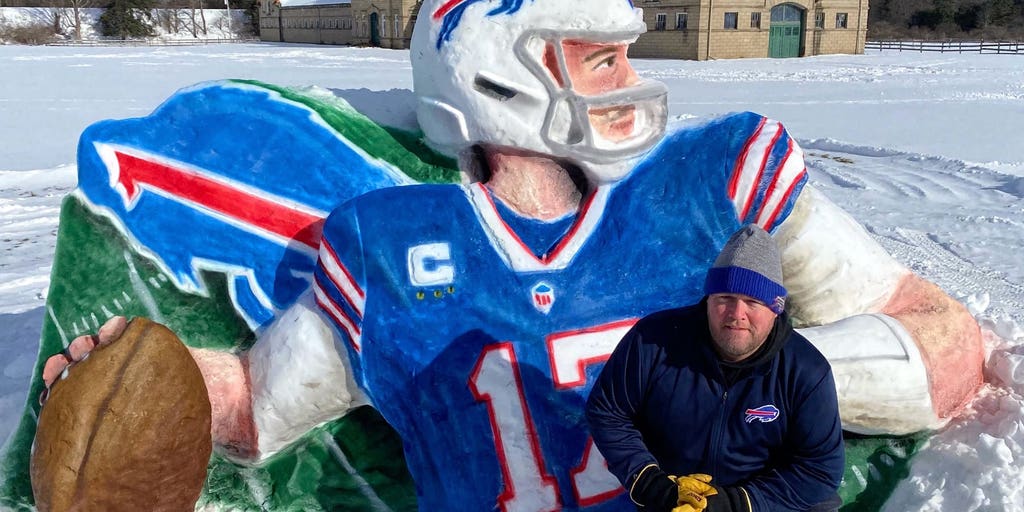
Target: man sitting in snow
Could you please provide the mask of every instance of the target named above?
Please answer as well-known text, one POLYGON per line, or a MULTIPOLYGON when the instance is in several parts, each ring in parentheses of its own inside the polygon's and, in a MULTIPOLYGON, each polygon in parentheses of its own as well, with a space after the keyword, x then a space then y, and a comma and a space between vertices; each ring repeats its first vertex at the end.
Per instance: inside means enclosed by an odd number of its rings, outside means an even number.
POLYGON ((705 280, 705 297, 694 305, 655 313, 640 320, 618 345, 599 376, 587 404, 587 415, 594 441, 633 500, 645 511, 670 512, 677 507, 714 512, 751 512, 755 510, 835 510, 841 503, 836 492, 844 473, 844 448, 834 380, 828 362, 807 340, 793 330, 784 309, 786 295, 779 252, 770 235, 755 225, 737 230, 716 259, 705 280))
MULTIPOLYGON (((336 209, 325 223, 313 289, 272 324, 245 355, 193 349, 211 394, 214 442, 239 459, 257 462, 278 452, 311 428, 370 402, 401 435, 422 510, 555 509, 620 510, 631 503, 589 439, 582 411, 595 371, 638 317, 701 297, 701 277, 731 232, 749 222, 773 231, 780 243, 792 317, 801 325, 819 325, 801 332, 833 363, 844 422, 852 431, 902 433, 938 426, 970 399, 981 380, 982 349, 977 325, 961 305, 893 260, 851 218, 806 184, 801 150, 780 124, 753 114, 738 114, 665 135, 665 86, 639 78, 626 57, 627 48, 645 28, 641 12, 627 0, 426 0, 421 7, 411 51, 420 123, 432 145, 459 157, 463 170, 480 180, 472 184, 397 187, 369 193, 336 209)), ((94 344, 78 338, 65 356, 50 358, 43 372, 48 385, 94 344)), ((102 337, 117 338, 116 323, 102 337)))

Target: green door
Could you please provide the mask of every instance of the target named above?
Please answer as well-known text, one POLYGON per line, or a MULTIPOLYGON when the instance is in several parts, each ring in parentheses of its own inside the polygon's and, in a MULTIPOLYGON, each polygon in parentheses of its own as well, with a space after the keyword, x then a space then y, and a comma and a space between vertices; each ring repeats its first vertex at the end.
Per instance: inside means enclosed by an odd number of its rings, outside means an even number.
POLYGON ((372 46, 379 47, 380 45, 379 15, 375 12, 370 14, 370 45, 372 46))
POLYGON ((782 4, 772 8, 769 38, 769 57, 776 58, 799 57, 801 54, 803 38, 804 11, 791 4, 782 4))

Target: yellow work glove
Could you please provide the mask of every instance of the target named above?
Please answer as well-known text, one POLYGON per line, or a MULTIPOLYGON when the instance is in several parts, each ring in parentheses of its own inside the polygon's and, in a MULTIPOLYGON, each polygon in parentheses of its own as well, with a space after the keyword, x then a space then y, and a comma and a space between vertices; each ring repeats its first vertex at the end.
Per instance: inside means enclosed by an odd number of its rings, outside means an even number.
POLYGON ((678 506, 671 512, 698 512, 704 510, 707 505, 707 497, 717 494, 717 490, 709 484, 713 477, 706 474, 693 474, 674 478, 676 483, 678 495, 678 506))
POLYGON ((694 507, 689 504, 683 504, 673 508, 671 512, 701 512, 703 509, 703 507, 699 508, 694 507))

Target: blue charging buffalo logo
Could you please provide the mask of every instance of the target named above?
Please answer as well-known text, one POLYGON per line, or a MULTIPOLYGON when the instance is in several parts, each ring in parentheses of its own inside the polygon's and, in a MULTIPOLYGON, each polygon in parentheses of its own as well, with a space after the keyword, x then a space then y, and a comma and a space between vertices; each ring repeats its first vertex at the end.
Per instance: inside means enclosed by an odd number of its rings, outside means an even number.
POLYGON ((771 422, 777 419, 779 416, 780 411, 776 406, 769 404, 754 408, 750 408, 746 410, 745 422, 750 423, 754 421, 759 421, 763 423, 771 422))

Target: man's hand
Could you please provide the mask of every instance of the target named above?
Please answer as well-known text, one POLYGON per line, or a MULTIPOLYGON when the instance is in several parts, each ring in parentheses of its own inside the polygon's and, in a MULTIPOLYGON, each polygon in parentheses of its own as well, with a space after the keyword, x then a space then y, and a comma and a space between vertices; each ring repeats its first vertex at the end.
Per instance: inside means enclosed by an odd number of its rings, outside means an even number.
POLYGON ((679 507, 674 508, 672 512, 679 512, 700 511, 705 509, 707 505, 707 497, 717 494, 717 490, 710 483, 712 479, 710 475, 698 473, 675 478, 677 489, 679 507))
POLYGON ((678 505, 678 497, 677 488, 674 478, 669 476, 655 464, 650 464, 642 470, 631 487, 629 494, 633 502, 647 510, 658 512, 668 512, 678 505))
POLYGON ((643 469, 630 490, 631 499, 646 510, 661 512, 699 512, 705 509, 708 504, 707 498, 718 493, 715 487, 709 484, 713 477, 705 474, 694 474, 678 477, 668 475, 655 465, 651 464, 643 469))
POLYGON ((74 339, 64 351, 48 358, 44 366, 42 374, 45 388, 40 394, 39 401, 41 405, 45 402, 52 386, 70 366, 86 358, 91 351, 98 347, 107 345, 120 337, 127 327, 127 318, 120 316, 116 316, 107 320, 100 328, 96 334, 80 336, 74 339))
POLYGON ((708 495, 715 497, 707 499, 707 504, 705 512, 752 512, 752 506, 750 498, 746 490, 740 486, 734 486, 732 487, 724 487, 717 489, 718 492, 714 495, 708 495))

